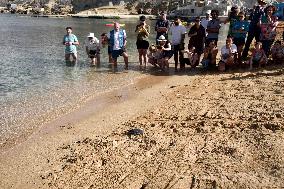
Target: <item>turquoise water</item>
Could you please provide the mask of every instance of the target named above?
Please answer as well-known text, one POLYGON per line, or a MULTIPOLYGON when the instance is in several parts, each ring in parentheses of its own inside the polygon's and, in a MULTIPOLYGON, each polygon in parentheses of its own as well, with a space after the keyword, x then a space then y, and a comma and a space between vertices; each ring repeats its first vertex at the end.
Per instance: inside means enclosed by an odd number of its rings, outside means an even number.
POLYGON ((110 31, 112 29, 103 25, 111 20, 82 19, 74 18, 47 18, 25 17, 14 15, 8 15, 2 14, 0 17, 0 58, 0 144, 4 144, 7 139, 20 136, 22 132, 31 130, 38 125, 46 121, 51 120, 77 107, 81 103, 89 99, 96 94, 114 89, 133 82, 137 78, 142 77, 146 74, 139 71, 138 61, 135 43, 136 37, 134 30, 138 20, 131 20, 123 21, 128 37, 128 42, 127 46, 130 64, 129 71, 125 72, 123 68, 123 58, 119 58, 119 67, 114 71, 108 63, 107 53, 107 49, 102 50, 101 62, 101 67, 90 67, 88 58, 85 53, 84 42, 85 38, 89 32, 94 32, 98 38, 101 33, 110 31), (66 26, 73 26, 73 32, 78 38, 81 43, 78 49, 78 64, 74 67, 67 67, 64 60, 64 48, 62 41, 66 26))

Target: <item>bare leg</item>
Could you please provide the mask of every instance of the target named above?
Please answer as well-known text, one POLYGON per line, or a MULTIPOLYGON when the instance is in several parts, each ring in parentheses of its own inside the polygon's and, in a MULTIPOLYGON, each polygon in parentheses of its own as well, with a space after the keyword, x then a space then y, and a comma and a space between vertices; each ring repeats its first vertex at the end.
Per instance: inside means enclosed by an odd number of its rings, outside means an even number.
POLYGON ((112 58, 113 66, 116 67, 117 67, 117 58, 112 58))
POLYGON ((100 54, 97 54, 96 58, 97 62, 96 61, 97 65, 100 65, 100 54))
POLYGON ((147 49, 143 49, 143 53, 144 63, 145 68, 147 65, 147 49))
POLYGON ((76 62, 77 64, 77 53, 73 53, 71 54, 72 56, 74 65, 76 62))
POLYGON ((253 63, 251 59, 249 62, 249 70, 252 70, 252 63, 253 63))
POLYGON ((128 54, 127 56, 126 52, 123 52, 122 56, 124 57, 125 67, 125 69, 128 69, 128 54))
POLYGON ((71 58, 70 54, 65 54, 65 59, 66 63, 69 62, 71 62, 71 59, 70 56, 71 58))
POLYGON ((240 45, 237 47, 238 51, 238 63, 241 64, 242 62, 242 56, 241 55, 243 51, 244 45, 240 45))
POLYGON ((143 53, 143 49, 138 49, 139 59, 139 63, 141 67, 142 65, 142 59, 143 53))
POLYGON ((168 70, 169 68, 169 60, 166 56, 164 59, 165 66, 168 70))
POLYGON ((96 65, 96 58, 94 57, 92 58, 91 59, 91 65, 94 66, 96 65))
POLYGON ((113 62, 111 53, 109 54, 108 55, 109 59, 109 63, 112 63, 113 62))

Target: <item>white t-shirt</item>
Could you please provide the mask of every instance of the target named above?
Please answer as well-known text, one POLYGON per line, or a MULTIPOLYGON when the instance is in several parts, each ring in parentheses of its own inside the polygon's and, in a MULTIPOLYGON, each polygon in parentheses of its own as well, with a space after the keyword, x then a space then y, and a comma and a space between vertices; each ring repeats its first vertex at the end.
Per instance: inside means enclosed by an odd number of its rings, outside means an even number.
POLYGON ((172 25, 170 28, 169 32, 171 35, 171 39, 172 45, 177 45, 181 43, 182 35, 182 34, 186 34, 186 28, 182 25, 181 24, 177 26, 176 25, 172 25))
MULTIPOLYGON (((114 31, 114 43, 113 50, 120 50, 121 49, 119 43, 119 35, 120 31, 114 31)), ((124 39, 126 39, 126 33, 124 29, 123 31, 124 35, 124 39)), ((110 33, 108 33, 107 37, 110 39, 110 33)))
POLYGON ((221 48, 221 58, 224 62, 225 61, 225 57, 224 59, 223 55, 228 54, 229 54, 231 50, 231 54, 232 53, 237 53, 237 46, 234 44, 232 44, 231 49, 228 49, 226 46, 226 45, 221 48))
POLYGON ((204 18, 201 20, 201 24, 206 30, 207 28, 208 22, 212 19, 210 18, 208 19, 204 18))
POLYGON ((90 41, 88 37, 85 41, 85 47, 88 47, 89 50, 97 50, 97 48, 100 48, 100 44, 99 40, 95 37, 94 38, 93 37, 90 41))
MULTIPOLYGON (((205 29, 206 31, 208 23, 211 19, 211 18, 208 19, 204 18, 201 20, 201 24, 205 29)), ((206 37, 208 35, 207 31, 206 33, 206 37)))

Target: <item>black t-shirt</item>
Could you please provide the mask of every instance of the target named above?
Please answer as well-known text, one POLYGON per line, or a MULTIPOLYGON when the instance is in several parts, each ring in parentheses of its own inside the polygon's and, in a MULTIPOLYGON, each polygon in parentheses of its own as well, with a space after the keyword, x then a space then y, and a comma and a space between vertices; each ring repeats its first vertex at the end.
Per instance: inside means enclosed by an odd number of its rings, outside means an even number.
MULTIPOLYGON (((161 19, 157 21, 155 27, 156 32, 157 30, 157 28, 162 27, 170 28, 169 27, 170 24, 168 20, 163 20, 161 19)), ((162 35, 164 35, 167 39, 167 32, 157 32, 157 38, 162 35)))
POLYGON ((191 27, 189 32, 187 33, 189 34, 193 34, 197 32, 197 35, 191 37, 190 40, 191 41, 194 43, 200 44, 206 36, 205 28, 201 25, 200 26, 198 29, 196 25, 195 25, 191 27))

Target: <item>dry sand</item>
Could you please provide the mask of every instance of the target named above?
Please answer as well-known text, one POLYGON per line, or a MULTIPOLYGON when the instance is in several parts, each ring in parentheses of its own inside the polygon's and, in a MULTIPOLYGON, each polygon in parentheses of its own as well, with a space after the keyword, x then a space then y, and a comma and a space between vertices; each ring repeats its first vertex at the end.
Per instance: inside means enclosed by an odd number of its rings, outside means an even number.
POLYGON ((43 128, 32 136, 25 142, 1 154, 0 163, 0 188, 126 188, 133 189, 148 188, 154 189, 161 188, 165 189, 202 188, 284 188, 284 132, 284 95, 283 91, 284 83, 284 69, 278 66, 252 72, 226 73, 222 74, 214 73, 200 73, 190 72, 190 75, 159 76, 150 76, 142 82, 108 95, 99 100, 104 105, 97 108, 101 111, 94 112, 93 105, 82 109, 86 112, 93 112, 80 121, 60 120, 43 128), (138 128, 144 131, 143 135, 126 135, 127 130, 138 128))

